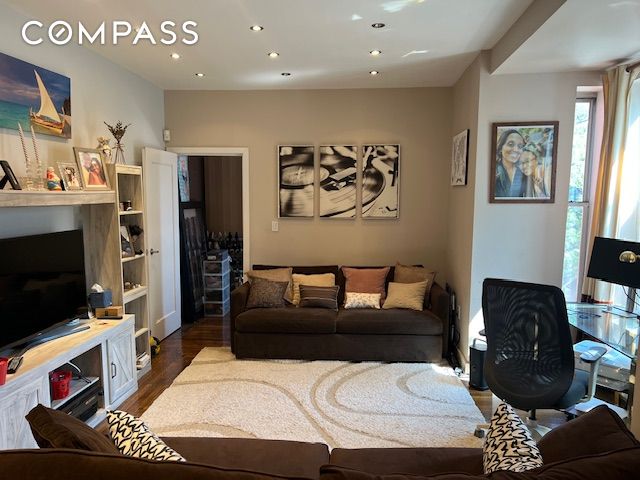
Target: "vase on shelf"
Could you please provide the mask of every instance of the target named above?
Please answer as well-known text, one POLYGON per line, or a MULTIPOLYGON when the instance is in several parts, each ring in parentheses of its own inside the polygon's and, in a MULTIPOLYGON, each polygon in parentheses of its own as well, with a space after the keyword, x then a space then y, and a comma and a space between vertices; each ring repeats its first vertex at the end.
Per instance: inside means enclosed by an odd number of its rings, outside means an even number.
POLYGON ((113 163, 116 164, 124 164, 126 163, 124 155, 124 144, 117 142, 114 148, 115 148, 115 154, 113 158, 113 163))

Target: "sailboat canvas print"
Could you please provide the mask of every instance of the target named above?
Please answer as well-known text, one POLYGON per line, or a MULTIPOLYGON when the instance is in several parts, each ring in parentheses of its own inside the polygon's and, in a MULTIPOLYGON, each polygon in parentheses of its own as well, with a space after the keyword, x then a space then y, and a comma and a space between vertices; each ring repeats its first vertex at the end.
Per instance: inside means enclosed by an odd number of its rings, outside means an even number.
POLYGON ((71 138, 71 83, 70 78, 10 56, 0 52, 0 128, 18 129, 18 122, 26 129, 31 125, 36 133, 51 135, 66 138, 71 138))

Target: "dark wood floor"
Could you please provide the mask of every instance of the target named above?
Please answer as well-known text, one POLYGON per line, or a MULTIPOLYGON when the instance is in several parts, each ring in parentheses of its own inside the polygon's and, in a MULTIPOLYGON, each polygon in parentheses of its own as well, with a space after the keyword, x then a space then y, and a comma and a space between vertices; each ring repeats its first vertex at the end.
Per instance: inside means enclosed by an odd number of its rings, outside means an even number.
MULTIPOLYGON (((193 359, 203 347, 212 346, 229 346, 229 332, 228 319, 219 319, 207 318, 185 326, 161 342, 160 353, 152 359, 152 370, 139 381, 139 390, 118 408, 137 416, 141 415, 152 403, 173 381, 182 370, 191 363, 193 359)), ((480 391, 469 389, 471 395, 485 418, 489 419, 493 413, 492 396, 489 391, 480 391)), ((538 418, 541 424, 553 427, 565 421, 564 414, 552 411, 539 412, 538 418)), ((104 421, 99 430, 107 430, 104 421)))

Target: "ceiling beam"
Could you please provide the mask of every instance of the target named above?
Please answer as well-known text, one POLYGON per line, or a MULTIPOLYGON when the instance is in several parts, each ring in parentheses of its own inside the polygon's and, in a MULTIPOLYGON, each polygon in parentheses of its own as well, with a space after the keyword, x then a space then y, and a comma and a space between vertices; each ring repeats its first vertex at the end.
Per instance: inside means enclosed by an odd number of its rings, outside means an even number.
POLYGON ((491 50, 490 61, 490 72, 493 73, 553 15, 567 0, 534 0, 531 4, 494 46, 491 50))

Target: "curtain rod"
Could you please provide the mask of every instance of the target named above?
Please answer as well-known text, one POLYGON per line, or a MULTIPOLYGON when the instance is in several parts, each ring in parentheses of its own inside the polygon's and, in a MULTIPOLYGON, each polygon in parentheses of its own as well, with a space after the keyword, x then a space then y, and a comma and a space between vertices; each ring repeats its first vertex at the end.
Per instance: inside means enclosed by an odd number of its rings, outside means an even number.
POLYGON ((639 66, 640 66, 640 61, 630 64, 626 67, 626 71, 629 72, 639 66))

